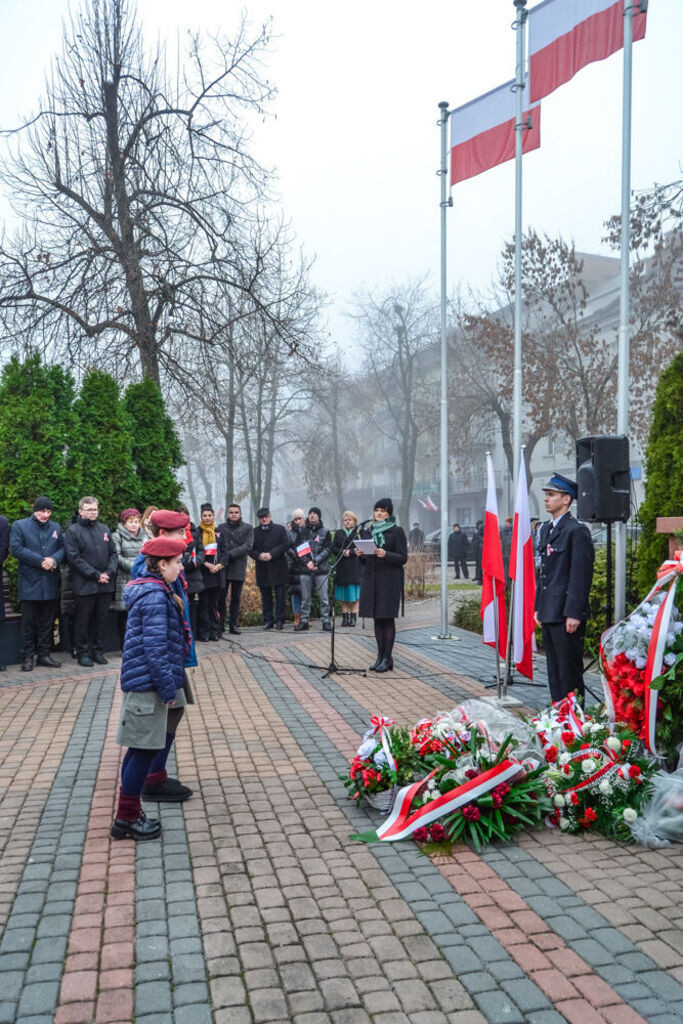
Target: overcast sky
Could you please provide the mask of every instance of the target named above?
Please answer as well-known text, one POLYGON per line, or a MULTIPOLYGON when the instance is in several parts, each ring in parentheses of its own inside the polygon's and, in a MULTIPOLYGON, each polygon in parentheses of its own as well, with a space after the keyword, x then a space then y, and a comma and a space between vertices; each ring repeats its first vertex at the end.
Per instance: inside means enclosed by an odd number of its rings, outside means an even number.
MULTIPOLYGON (((436 291, 439 277, 439 162, 438 101, 447 100, 452 109, 515 76, 514 6, 510 0, 348 0, 344 5, 315 0, 260 0, 240 5, 221 0, 137 0, 145 29, 151 41, 160 33, 183 39, 188 29, 231 29, 243 5, 256 22, 272 14, 276 37, 268 61, 268 76, 278 89, 270 120, 259 126, 254 145, 266 161, 278 168, 283 206, 305 250, 316 257, 314 282, 331 295, 330 332, 332 342, 347 347, 353 325, 342 315, 356 286, 381 287, 429 272, 436 291)), ((622 57, 620 53, 582 70, 572 81, 543 101, 541 148, 524 159, 524 225, 573 238, 580 250, 601 251, 602 221, 620 207, 622 57)), ((634 45, 632 187, 640 190, 681 176, 683 68, 683 0, 650 0, 646 39, 634 45)), ((485 288, 493 273, 498 252, 513 229, 514 163, 510 162, 454 188, 454 205, 448 216, 449 285, 485 288)), ((59 46, 67 0, 0 0, 0 123, 7 128, 34 107, 50 58, 59 46)))

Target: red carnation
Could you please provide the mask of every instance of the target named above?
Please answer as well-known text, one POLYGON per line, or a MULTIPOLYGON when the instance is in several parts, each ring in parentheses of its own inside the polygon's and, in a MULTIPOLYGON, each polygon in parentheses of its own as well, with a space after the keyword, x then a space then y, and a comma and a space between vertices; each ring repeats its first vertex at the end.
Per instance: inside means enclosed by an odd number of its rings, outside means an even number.
POLYGON ((481 816, 481 812, 477 806, 471 804, 464 807, 462 811, 463 815, 468 822, 477 822, 481 816))
POLYGON ((420 827, 413 831, 413 839, 419 843, 423 843, 427 841, 428 837, 428 831, 426 827, 420 827))
POLYGON ((631 741, 628 739, 624 739, 622 742, 622 746, 625 748, 629 747, 631 745, 631 741))
POLYGON ((641 773, 641 768, 636 765, 631 765, 629 768, 629 776, 632 778, 637 778, 641 773))
POLYGON ((552 763, 556 762, 558 754, 558 747, 552 745, 546 748, 544 755, 547 762, 552 763))
POLYGON ((569 798, 571 802, 574 806, 578 805, 579 802, 579 798, 576 792, 572 792, 569 797, 569 798))
POLYGON ((563 743, 566 746, 574 742, 575 737, 573 732, 570 730, 561 733, 561 739, 563 743))
POLYGON ((443 842, 446 838, 446 832, 442 824, 438 823, 433 823, 429 830, 429 836, 431 840, 438 843, 443 842))

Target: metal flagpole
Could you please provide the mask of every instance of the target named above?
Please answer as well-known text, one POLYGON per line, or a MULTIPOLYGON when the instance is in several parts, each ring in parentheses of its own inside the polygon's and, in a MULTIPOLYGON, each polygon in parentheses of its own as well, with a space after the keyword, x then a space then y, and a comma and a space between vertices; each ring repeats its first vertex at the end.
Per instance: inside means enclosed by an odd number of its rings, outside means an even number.
POLYGON ((518 469, 515 458, 521 447, 522 441, 522 332, 521 324, 522 310, 522 160, 523 138, 523 99, 525 80, 525 30, 528 13, 525 8, 526 0, 514 0, 517 16, 514 24, 516 32, 516 85, 515 164, 515 228, 514 311, 514 365, 513 388, 513 438, 512 442, 513 458, 513 483, 512 494, 517 495, 518 469))
MULTIPOLYGON (((629 427, 629 405, 628 401, 630 346, 629 308, 630 304, 630 214, 632 62, 633 14, 635 0, 624 0, 623 90, 622 124, 621 236, 620 299, 620 317, 618 341, 617 434, 627 435, 629 427)), ((626 524, 618 521, 615 525, 615 588, 614 592, 615 622, 625 617, 626 555, 626 524)))
POLYGON ((447 263, 446 232, 447 224, 446 217, 447 209, 452 203, 447 197, 447 130, 449 117, 448 102, 443 101, 439 103, 440 117, 439 121, 441 144, 440 188, 441 258, 440 262, 441 314, 441 391, 440 414, 440 488, 441 522, 440 552, 441 556, 441 629, 437 639, 456 639, 449 634, 448 612, 447 553, 448 507, 448 394, 447 365, 447 284, 446 269, 447 263))

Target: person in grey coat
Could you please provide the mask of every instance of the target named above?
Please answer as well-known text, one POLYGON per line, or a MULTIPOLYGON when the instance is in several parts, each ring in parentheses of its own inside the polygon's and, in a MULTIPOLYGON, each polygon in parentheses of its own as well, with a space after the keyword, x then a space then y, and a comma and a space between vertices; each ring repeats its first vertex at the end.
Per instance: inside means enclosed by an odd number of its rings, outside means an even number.
POLYGON ((225 522, 218 527, 219 547, 219 561, 224 565, 224 586, 221 596, 219 611, 222 627, 225 627, 227 597, 230 592, 229 625, 229 633, 240 635, 238 624, 242 588, 246 577, 247 557, 253 545, 254 531, 252 526, 242 520, 241 507, 235 503, 228 505, 225 522))
POLYGON ((124 590, 131 577, 131 571, 134 563, 146 538, 141 528, 141 513, 135 508, 127 508, 121 514, 119 523, 113 534, 113 541, 118 560, 115 591, 112 608, 117 611, 119 639, 121 650, 123 646, 127 617, 127 610, 124 601, 124 590))
POLYGON ((19 598, 21 602, 21 643, 22 671, 33 671, 35 654, 39 666, 60 667, 60 662, 51 655, 54 625, 60 588, 59 566, 65 557, 64 541, 59 524, 50 522, 52 511, 52 503, 48 496, 40 496, 34 502, 32 516, 13 522, 10 534, 10 551, 19 563, 18 580, 19 598))

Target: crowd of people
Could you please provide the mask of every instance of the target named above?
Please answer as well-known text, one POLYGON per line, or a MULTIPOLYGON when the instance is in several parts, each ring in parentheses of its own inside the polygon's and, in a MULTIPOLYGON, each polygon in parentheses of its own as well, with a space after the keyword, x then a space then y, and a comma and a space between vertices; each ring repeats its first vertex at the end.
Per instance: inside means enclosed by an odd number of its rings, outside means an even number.
MULTIPOLYGON (((32 671, 35 665, 60 667, 51 652, 56 614, 80 666, 105 665, 105 628, 111 607, 117 612, 122 655, 120 682, 123 693, 117 741, 124 748, 118 804, 110 835, 117 839, 148 840, 159 836, 162 824, 144 813, 142 801, 184 802, 193 791, 167 772, 166 766, 185 707, 195 701, 186 669, 197 664, 195 642, 217 641, 225 632, 239 634, 240 601, 249 558, 253 559, 262 605, 264 630, 284 629, 286 592, 289 588, 296 632, 309 630, 314 590, 318 597, 323 631, 331 630, 330 573, 334 581, 334 599, 342 603, 342 627, 355 627, 358 615, 373 620, 378 655, 368 670, 379 673, 392 671, 395 624, 403 598, 403 569, 408 557, 408 539, 394 518, 391 498, 375 501, 372 518, 360 523, 354 512, 344 511, 341 528, 332 533, 323 525, 320 507, 295 510, 288 525, 274 524, 268 507, 258 509, 256 528, 243 521, 239 504, 229 505, 224 523, 217 524, 211 503, 201 505, 199 524, 193 525, 187 509, 125 508, 114 531, 100 521, 98 499, 85 495, 65 534, 52 518, 52 500, 42 495, 35 500, 31 516, 10 523, 0 515, 0 567, 10 550, 17 560, 21 617, 22 671, 32 671)), ((577 484, 556 473, 544 488, 546 509, 552 518, 542 527, 538 548, 540 566, 535 613, 546 649, 552 698, 583 691, 582 649, 593 564, 593 549, 588 530, 569 515, 577 484)), ((460 568, 467 576, 467 539, 456 523, 448 547, 458 576, 460 568)))

